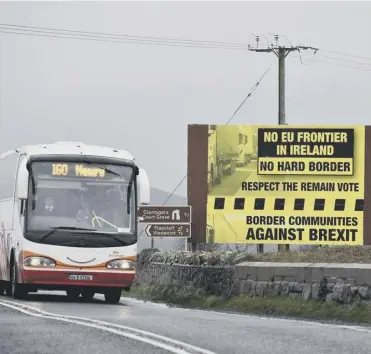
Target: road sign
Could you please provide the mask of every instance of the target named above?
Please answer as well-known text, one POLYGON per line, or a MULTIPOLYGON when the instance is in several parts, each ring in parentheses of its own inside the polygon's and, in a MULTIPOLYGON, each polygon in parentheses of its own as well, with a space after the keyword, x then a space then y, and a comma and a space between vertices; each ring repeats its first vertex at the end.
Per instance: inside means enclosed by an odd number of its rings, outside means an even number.
POLYGON ((189 224, 150 224, 146 226, 145 231, 148 237, 173 237, 190 238, 191 236, 191 225, 189 224))
POLYGON ((159 223, 178 223, 176 224, 185 223, 191 223, 191 206, 174 206, 148 205, 146 206, 140 206, 138 210, 138 218, 139 222, 144 223, 152 223, 150 224, 159 223))

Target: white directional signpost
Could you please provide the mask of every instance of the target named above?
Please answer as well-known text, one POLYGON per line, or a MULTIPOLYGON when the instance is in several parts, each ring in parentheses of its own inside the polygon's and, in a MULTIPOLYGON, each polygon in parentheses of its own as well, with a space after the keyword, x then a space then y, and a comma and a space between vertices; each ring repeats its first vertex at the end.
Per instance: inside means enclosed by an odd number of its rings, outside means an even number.
POLYGON ((190 238, 191 236, 191 225, 189 224, 150 224, 146 226, 145 231, 148 237, 179 237, 190 238))
POLYGON ((146 206, 140 206, 138 210, 138 222, 148 224, 145 229, 145 233, 149 237, 181 238, 185 238, 185 245, 187 246, 186 238, 191 238, 191 206, 173 206, 151 205, 146 206))

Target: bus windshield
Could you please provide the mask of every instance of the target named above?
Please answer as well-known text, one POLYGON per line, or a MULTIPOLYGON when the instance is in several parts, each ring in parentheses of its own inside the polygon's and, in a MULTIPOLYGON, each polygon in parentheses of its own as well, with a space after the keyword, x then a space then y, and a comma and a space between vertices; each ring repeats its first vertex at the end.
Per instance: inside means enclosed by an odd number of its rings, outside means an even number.
POLYGON ((31 172, 27 227, 28 231, 47 231, 53 228, 92 229, 102 232, 120 234, 135 234, 136 215, 134 183, 134 168, 130 165, 99 164, 92 161, 84 162, 56 162, 34 161, 31 165, 31 172))

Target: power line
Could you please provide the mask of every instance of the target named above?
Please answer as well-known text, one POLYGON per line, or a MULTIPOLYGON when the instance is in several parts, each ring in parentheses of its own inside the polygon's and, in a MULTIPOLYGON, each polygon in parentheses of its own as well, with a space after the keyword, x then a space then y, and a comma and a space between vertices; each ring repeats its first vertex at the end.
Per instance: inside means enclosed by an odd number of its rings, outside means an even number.
MULTIPOLYGON (((248 98, 250 98, 266 75, 271 68, 272 65, 270 65, 265 71, 257 82, 252 87, 247 95, 238 107, 227 121, 228 122, 224 123, 228 125, 242 107, 244 105, 248 98)), ((181 181, 175 188, 171 193, 163 204, 164 206, 166 203, 176 191, 183 182, 187 176, 187 174, 186 174, 181 181)))
POLYGON ((263 74, 260 78, 254 85, 251 89, 247 96, 245 98, 232 115, 226 123, 227 124, 231 123, 230 122, 235 116, 242 107, 243 105, 247 100, 255 91, 270 69, 271 69, 272 65, 270 65, 263 74))
POLYGON ((66 39, 83 40, 87 40, 101 42, 121 43, 134 44, 140 44, 155 45, 176 47, 191 48, 217 49, 243 50, 248 50, 248 48, 228 46, 208 45, 175 43, 169 42, 161 42, 142 40, 115 39, 103 37, 83 37, 71 36, 67 35, 65 36, 57 34, 50 34, 53 32, 38 33, 20 32, 3 30, 0 26, 0 33, 12 34, 19 35, 29 36, 44 37, 66 39))
POLYGON ((182 47, 191 47, 215 49, 249 50, 247 44, 235 42, 207 41, 165 38, 166 37, 155 37, 135 36, 114 34, 110 33, 94 32, 52 29, 54 28, 33 27, 29 26, 24 27, 15 25, 9 28, 10 25, 6 25, 0 24, 0 32, 9 34, 56 38, 82 40, 86 40, 104 42, 110 42, 134 44, 143 44, 158 45, 182 47))
MULTIPOLYGON (((368 62, 363 62, 352 60, 342 58, 331 56, 326 55, 322 55, 322 58, 326 58, 332 60, 337 60, 343 62, 354 64, 362 65, 363 66, 371 66, 371 62, 367 63, 368 62)), ((311 57, 314 57, 318 50, 316 48, 316 50, 313 56, 311 57)), ((305 59, 310 60, 312 59, 305 58, 305 59)), ((365 60, 366 58, 362 59, 365 60)))
MULTIPOLYGON (((301 56, 299 51, 299 56, 295 55, 292 55, 293 57, 307 60, 305 61, 316 62, 331 65, 337 66, 340 67, 349 68, 361 71, 370 72, 371 70, 371 66, 370 69, 359 67, 356 66, 343 64, 331 62, 324 60, 323 60, 316 58, 310 57, 312 58, 308 58, 301 56)), ((360 62, 355 62, 353 63, 362 64, 368 66, 368 64, 358 63, 360 62)), ((301 59, 301 62, 303 65, 307 65, 309 64, 305 64, 301 59)))
POLYGON ((301 64, 305 65, 309 65, 305 63, 304 64, 303 59, 308 61, 315 62, 323 63, 336 66, 350 68, 362 71, 371 71, 371 63, 366 63, 358 61, 345 59, 343 58, 335 57, 331 56, 323 55, 319 58, 317 57, 317 55, 315 59, 314 56, 319 49, 308 47, 311 49, 316 49, 316 50, 313 56, 309 58, 301 55, 300 47, 299 45, 298 55, 296 55, 292 54, 293 57, 301 59, 300 60, 301 64), (352 65, 341 64, 339 63, 333 62, 335 61, 339 61, 347 63, 354 64, 355 64, 361 67, 359 67, 352 65), (332 62, 321 59, 320 58, 323 58, 333 60, 331 61, 332 62), (370 69, 367 68, 370 67, 370 69))
POLYGON ((371 62, 369 63, 364 63, 357 61, 340 58, 338 58, 331 56, 327 56, 325 55, 322 57, 334 60, 338 60, 344 62, 352 63, 366 66, 371 66, 371 62))
MULTIPOLYGON (((248 50, 248 44, 244 42, 235 42, 221 41, 201 40, 151 36, 143 36, 103 32, 86 31, 66 29, 61 29, 50 27, 42 27, 25 25, 7 24, 4 23, 0 25, 0 33, 17 35, 68 39, 118 43, 137 44, 191 48, 218 49, 241 50, 243 51, 248 50)), ((365 60, 371 60, 370 57, 361 56, 330 50, 316 48, 317 51, 325 52, 365 60)), ((332 60, 342 61, 365 66, 371 65, 371 64, 363 63, 336 57, 324 56, 332 60)), ((264 37, 269 47, 270 43, 266 35, 258 36, 252 33, 251 34, 258 42, 260 37, 264 37)), ((293 45, 285 35, 280 35, 286 39, 293 49, 293 45)))
MULTIPOLYGON (((228 125, 242 107, 250 96, 253 94, 263 79, 271 68, 272 65, 270 65, 263 74, 260 78, 254 85, 250 90, 250 91, 238 107, 234 112, 230 118, 229 118, 225 124, 227 124, 228 125)), ((164 206, 167 202, 172 196, 180 186, 186 178, 187 177, 187 173, 180 182, 170 194, 163 204, 164 206)))
POLYGON ((367 57, 355 55, 342 52, 327 50, 323 49, 319 49, 320 51, 325 52, 331 53, 334 54, 339 54, 345 56, 352 57, 360 59, 369 60, 371 60, 371 57, 367 57))
MULTIPOLYGON (((285 38, 288 43, 289 43, 291 48, 287 48, 287 50, 294 51, 298 51, 299 56, 291 55, 300 59, 301 64, 306 65, 303 61, 303 59, 310 61, 323 63, 336 66, 350 68, 362 71, 371 71, 371 70, 364 68, 358 67, 351 65, 346 65, 327 61, 316 58, 315 60, 313 57, 318 51, 322 52, 326 52, 360 59, 365 60, 369 60, 371 61, 370 57, 359 56, 345 53, 306 46, 301 45, 294 47, 292 43, 287 36, 280 34, 268 33, 274 37, 277 43, 280 36, 285 38), (314 54, 312 58, 307 58, 301 55, 301 49, 310 49, 314 50, 314 54)), ((368 63, 352 60, 331 56, 326 55, 322 55, 322 58, 353 64, 359 65, 365 67, 371 67, 371 63, 368 63)), ((269 52, 274 51, 273 45, 268 43, 268 48, 261 50, 254 50, 258 51, 269 52)), ((259 40, 259 36, 255 36, 258 49, 259 40)), ((278 49, 276 47, 276 52, 278 49)))
MULTIPOLYGON (((239 47, 225 46, 219 45, 215 46, 207 44, 203 45, 197 43, 197 44, 186 43, 186 44, 181 43, 161 42, 150 41, 142 40, 133 40, 117 39, 102 37, 86 37, 88 36, 79 37, 68 35, 53 35, 52 32, 31 33, 27 32, 19 32, 6 30, 2 30, 0 26, 0 33, 20 35, 28 36, 45 37, 66 39, 85 40, 89 41, 106 42, 118 43, 137 44, 144 44, 176 47, 189 48, 219 49, 245 50, 249 49, 244 47, 239 47)), ((321 62, 332 65, 341 67, 345 67, 363 71, 371 71, 369 70, 364 70, 355 66, 332 63, 321 60, 304 58, 304 59, 316 62, 321 62)), ((350 62, 356 64, 369 66, 370 64, 347 60, 346 59, 324 56, 325 57, 331 59, 350 62)), ((301 54, 299 50, 299 54, 298 58, 300 58, 303 65, 307 65, 302 60, 301 54)))
MULTIPOLYGON (((244 105, 248 98, 250 98, 252 95, 256 90, 266 75, 269 71, 271 69, 272 65, 270 65, 264 72, 259 79, 252 87, 249 92, 241 103, 228 120, 227 120, 226 124, 229 124, 231 121, 242 107, 244 105)), ((175 193, 187 177, 189 173, 187 173, 177 185, 174 189, 169 195, 165 201, 162 205, 164 206, 170 199, 175 193)), ((142 231, 138 237, 139 237, 143 234, 144 230, 142 230, 142 231)))
POLYGON ((194 43, 205 44, 205 43, 222 45, 247 46, 247 43, 239 42, 212 41, 208 40, 202 40, 186 39, 165 37, 145 36, 131 35, 114 33, 102 32, 97 32, 76 30, 62 29, 43 27, 26 26, 7 24, 0 24, 0 26, 13 27, 11 28, 27 29, 40 30, 44 31, 63 32, 75 34, 79 33, 80 34, 87 35, 111 37, 118 37, 136 39, 144 39, 166 41, 171 41, 189 43, 194 43))
MULTIPOLYGON (((333 54, 337 54, 350 57, 366 60, 370 60, 371 62, 371 57, 368 57, 351 54, 337 51, 329 50, 321 48, 316 48, 315 47, 316 51, 331 53, 333 54)), ((279 33, 273 34, 275 33, 268 33, 273 36, 277 36, 285 38, 288 43, 289 43, 292 48, 293 46, 292 42, 288 39, 288 37, 282 34, 277 34, 279 33)), ((339 58, 339 60, 343 60, 341 59, 339 58)), ((303 45, 298 45, 301 46, 303 45)), ((312 49, 314 49, 313 47, 312 49)))

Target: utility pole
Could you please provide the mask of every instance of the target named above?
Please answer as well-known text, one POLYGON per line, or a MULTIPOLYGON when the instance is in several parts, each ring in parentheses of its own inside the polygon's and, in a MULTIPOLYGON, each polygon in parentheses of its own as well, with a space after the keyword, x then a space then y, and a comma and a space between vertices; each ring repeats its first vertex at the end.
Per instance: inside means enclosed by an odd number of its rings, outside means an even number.
POLYGON ((278 84, 278 125, 286 125, 285 112, 285 59, 291 52, 296 51, 300 51, 300 49, 308 49, 310 48, 299 46, 293 46, 287 47, 278 45, 279 35, 274 35, 276 43, 277 44, 269 46, 265 48, 259 48, 259 38, 260 37, 256 36, 256 48, 249 46, 249 50, 260 53, 273 53, 277 56, 279 61, 278 84))
MULTIPOLYGON (((260 53, 269 53, 273 52, 278 58, 279 63, 278 78, 278 125, 287 125, 286 121, 285 112, 285 59, 291 52, 303 50, 310 49, 316 50, 316 48, 303 46, 293 46, 287 47, 278 45, 279 37, 278 35, 274 35, 274 37, 276 44, 269 45, 265 48, 259 48, 259 36, 255 36, 256 42, 256 47, 252 48, 249 44, 249 50, 260 53)), ((287 244, 285 245, 278 245, 278 251, 289 251, 291 246, 287 244)), ((262 253, 264 252, 263 245, 259 243, 257 250, 262 253)))

